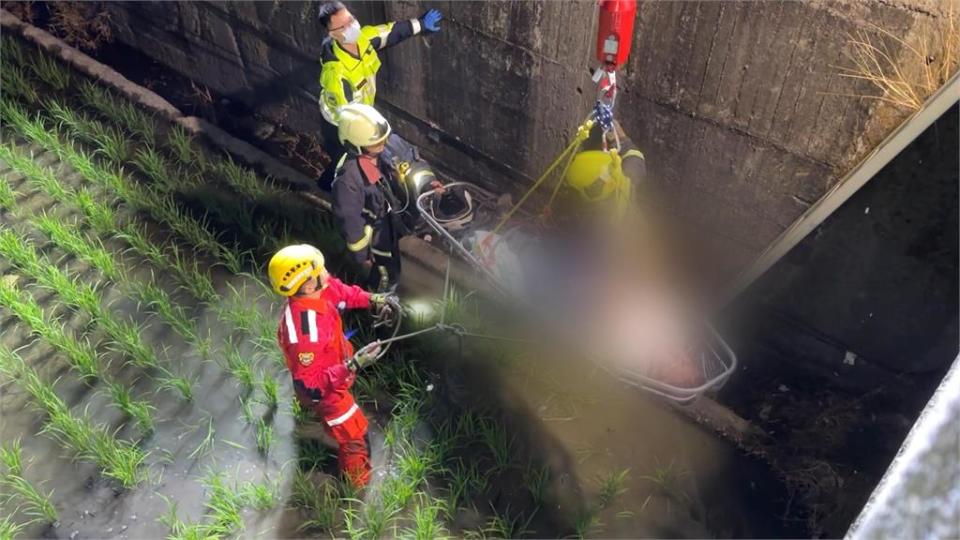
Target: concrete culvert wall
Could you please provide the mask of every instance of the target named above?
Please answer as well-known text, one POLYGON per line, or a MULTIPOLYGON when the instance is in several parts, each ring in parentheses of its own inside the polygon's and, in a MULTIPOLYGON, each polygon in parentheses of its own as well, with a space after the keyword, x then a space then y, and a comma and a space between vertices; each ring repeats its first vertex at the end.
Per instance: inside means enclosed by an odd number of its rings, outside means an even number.
MULTIPOLYGON (((850 67, 848 40, 861 33, 873 40, 885 39, 892 55, 907 68, 912 61, 900 42, 883 35, 886 30, 910 43, 931 32, 945 17, 943 5, 916 0, 896 2, 640 2, 632 56, 623 73, 623 91, 617 112, 625 128, 647 155, 655 181, 672 209, 699 231, 709 231, 698 250, 737 269, 775 238, 879 140, 905 114, 873 100, 850 97, 879 94, 869 83, 839 76, 840 67, 850 67)), ((595 2, 397 2, 356 2, 350 7, 364 24, 414 17, 430 6, 445 12, 444 31, 423 42, 407 43, 386 52, 377 102, 405 136, 422 146, 437 162, 469 179, 516 187, 537 176, 566 142, 592 104, 594 91, 587 69, 594 63, 595 2)), ((255 114, 313 134, 321 120, 316 103, 319 46, 325 34, 316 21, 316 2, 239 2, 117 3, 107 3, 119 39, 232 100, 242 100, 255 114)))

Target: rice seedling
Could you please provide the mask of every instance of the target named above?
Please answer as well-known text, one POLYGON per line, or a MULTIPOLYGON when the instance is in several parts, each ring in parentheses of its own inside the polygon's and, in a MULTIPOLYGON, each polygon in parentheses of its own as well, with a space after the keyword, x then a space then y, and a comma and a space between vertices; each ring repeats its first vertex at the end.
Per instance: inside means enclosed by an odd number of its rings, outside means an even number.
POLYGON ((26 64, 26 55, 19 41, 7 35, 2 38, 2 45, 0 45, 0 55, 3 65, 7 68, 11 66, 22 66, 26 64))
POLYGON ((189 316, 181 305, 175 302, 171 296, 163 289, 156 285, 153 279, 138 282, 130 288, 138 303, 138 307, 142 307, 147 311, 158 316, 172 329, 187 341, 195 344, 199 339, 195 321, 189 316))
POLYGON ((97 379, 100 374, 100 366, 96 352, 88 342, 80 341, 71 335, 66 333, 59 323, 46 317, 42 309, 29 293, 20 290, 9 280, 0 280, 0 304, 25 323, 32 333, 42 338, 64 354, 83 379, 90 381, 97 379))
POLYGON ((146 211, 164 223, 199 250, 212 254, 229 270, 235 273, 242 272, 245 255, 223 245, 204 221, 184 213, 172 196, 162 196, 152 189, 126 180, 123 173, 106 170, 95 162, 89 154, 70 143, 63 143, 47 131, 42 119, 38 117, 32 121, 18 106, 4 106, 0 112, 19 132, 44 147, 55 151, 84 177, 112 191, 137 208, 146 211))
POLYGON ((70 87, 71 78, 70 73, 65 67, 52 57, 45 54, 40 54, 35 56, 34 61, 30 64, 31 68, 36 75, 55 90, 61 92, 70 87))
POLYGON ((253 408, 253 404, 252 400, 244 398, 242 395, 238 397, 241 407, 241 412, 243 420, 249 425, 255 425, 257 421, 256 415, 253 408))
POLYGON ((227 345, 225 356, 225 367, 234 377, 241 388, 244 395, 249 394, 255 387, 255 377, 252 366, 250 364, 238 348, 233 343, 227 345))
POLYGON ((631 469, 622 469, 624 470, 615 471, 600 477, 597 480, 600 488, 598 498, 600 507, 605 508, 627 491, 626 483, 631 469))
POLYGON ((266 483, 260 483, 246 482, 241 487, 240 491, 244 500, 246 505, 258 510, 267 510, 276 506, 277 500, 277 491, 276 486, 272 486, 266 483))
MULTIPOLYGON (((31 244, 6 228, 0 231, 0 253, 6 256, 18 267, 36 280, 40 286, 48 288, 58 293, 64 303, 78 308, 86 312, 107 332, 111 339, 111 346, 116 350, 130 357, 135 364, 142 367, 158 367, 156 355, 142 340, 142 327, 131 322, 118 320, 103 309, 100 295, 94 287, 71 278, 54 265, 40 258, 31 244)), ((65 348, 66 353, 82 353, 83 349, 68 340, 57 339, 55 343, 65 348)), ((48 331, 42 334, 47 339, 52 334, 48 331)))
POLYGON ((293 504, 302 508, 306 511, 307 517, 297 529, 303 531, 315 530, 332 532, 337 523, 337 513, 340 505, 340 501, 336 489, 331 481, 324 481, 319 488, 310 481, 309 476, 299 469, 294 474, 291 498, 293 504))
POLYGON ((59 202, 69 202, 72 197, 71 191, 60 182, 51 167, 43 167, 36 163, 32 151, 28 156, 9 141, 0 146, 0 158, 27 179, 31 184, 59 202))
POLYGON ((167 540, 207 540, 210 538, 206 533, 206 526, 201 523, 187 523, 181 520, 177 514, 177 504, 161 494, 160 496, 167 502, 168 506, 167 511, 160 515, 156 520, 169 528, 169 532, 167 536, 167 540))
POLYGON ((157 390, 166 390, 177 393, 181 396, 182 399, 189 402, 193 400, 193 383, 189 380, 183 377, 177 377, 172 375, 165 371, 168 374, 156 378, 157 386, 157 390))
POLYGON ((523 513, 511 514, 509 504, 501 513, 492 507, 492 514, 485 525, 483 530, 486 535, 496 538, 511 539, 520 538, 526 535, 530 534, 529 526, 535 514, 531 514, 525 521, 521 521, 523 518, 523 513))
MULTIPOLYGON (((111 120, 115 121, 119 124, 125 127, 143 140, 148 146, 155 146, 156 127, 155 120, 153 116, 130 102, 125 100, 120 100, 113 106, 111 120)), ((104 113, 107 111, 99 111, 104 113)))
POLYGON ((156 409, 148 403, 143 401, 138 401, 133 398, 129 391, 123 384, 113 381, 107 383, 107 389, 110 396, 114 403, 128 416, 135 420, 140 431, 144 436, 152 433, 154 429, 154 425, 152 412, 156 409))
POLYGON ((366 504, 356 500, 350 500, 351 504, 342 510, 343 517, 344 533, 352 539, 379 539, 385 537, 389 522, 399 513, 399 509, 386 509, 375 503, 366 504))
POLYGON ((682 479, 688 472, 677 468, 672 459, 666 466, 656 463, 653 470, 650 474, 641 476, 641 478, 649 481, 655 485, 659 490, 670 498, 680 502, 689 502, 689 497, 680 485, 682 479))
POLYGON ((230 297, 217 306, 218 318, 232 328, 249 335, 260 321, 261 317, 255 303, 251 302, 245 286, 242 290, 236 288, 233 284, 228 283, 227 285, 230 292, 230 297))
POLYGON ((488 449, 493 460, 492 472, 502 472, 511 466, 511 458, 513 454, 513 448, 515 440, 515 436, 509 433, 502 423, 491 417, 485 417, 480 420, 479 426, 480 430, 480 437, 483 441, 488 449))
POLYGON ((0 99, 0 118, 6 121, 8 126, 13 128, 19 133, 36 143, 46 148, 52 148, 57 142, 56 137, 52 132, 48 130, 42 118, 37 113, 32 117, 18 104, 5 99, 0 99))
POLYGON ((53 96, 44 100, 43 105, 48 114, 57 125, 59 129, 64 129, 69 132, 72 136, 80 138, 89 138, 84 136, 89 134, 91 130, 88 124, 86 117, 63 103, 53 96))
POLYGON ((41 410, 45 412, 47 419, 40 433, 49 435, 71 450, 78 459, 96 463, 101 469, 103 475, 120 483, 125 488, 133 487, 144 479, 143 466, 148 455, 132 443, 116 439, 102 426, 94 424, 86 413, 81 416, 75 416, 50 385, 43 382, 32 368, 28 367, 21 356, 0 345, 0 371, 23 387, 41 410))
POLYGON ((117 227, 118 219, 113 209, 108 206, 97 201, 88 189, 83 188, 76 191, 71 202, 79 208, 89 224, 94 230, 100 234, 112 234, 117 227))
POLYGON ((195 150, 194 145, 194 138, 186 129, 179 125, 174 125, 168 135, 168 144, 171 149, 176 160, 182 165, 189 165, 197 168, 202 171, 206 168, 206 164, 203 160, 203 153, 195 150))
POLYGON ((55 523, 58 519, 57 511, 51 501, 53 491, 45 494, 23 477, 23 468, 22 453, 19 438, 8 445, 4 443, 0 449, 0 460, 6 468, 0 476, 0 484, 4 489, 5 502, 16 499, 25 516, 33 518, 31 522, 38 522, 55 523))
POLYGON ((164 246, 152 240, 147 232, 146 227, 142 222, 132 221, 123 224, 116 233, 115 236, 125 242, 135 252, 157 266, 163 268, 168 268, 171 266, 168 262, 168 253, 164 246))
POLYGON ((97 323, 106 331, 110 338, 108 348, 117 351, 130 359, 131 363, 138 367, 145 368, 161 368, 154 351, 143 340, 144 327, 135 323, 131 320, 120 320, 105 314, 97 319, 97 323))
POLYGON ((0 79, 5 93, 14 95, 29 103, 35 103, 39 101, 39 96, 33 84, 31 83, 21 67, 17 65, 5 65, 0 75, 0 79))
POLYGON ((578 511, 574 516, 573 523, 573 535, 577 538, 581 539, 600 534, 603 528, 603 524, 594 508, 586 508, 578 511))
POLYGON ((548 466, 534 467, 530 464, 524 472, 524 484, 527 490, 531 495, 534 505, 538 507, 542 506, 546 500, 546 496, 550 481, 550 470, 548 466))
POLYGON ((91 122, 92 131, 88 139, 98 147, 97 151, 102 153, 109 161, 117 165, 122 165, 126 160, 130 150, 128 142, 123 133, 119 130, 111 126, 107 126, 98 122, 91 122))
POLYGON ((269 181, 259 179, 255 172, 239 165, 230 157, 218 161, 214 167, 217 173, 223 178, 240 194, 251 199, 257 199, 270 194, 276 191, 269 181))
POLYGON ((21 475, 23 471, 23 465, 20 439, 16 439, 9 444, 0 444, 0 461, 6 469, 5 474, 21 475))
POLYGON ((27 219, 35 226, 49 237, 58 247, 74 255, 98 269, 108 279, 115 282, 123 281, 123 275, 112 253, 108 252, 98 240, 89 238, 81 233, 79 225, 76 221, 69 222, 44 214, 27 219))
POLYGON ((5 179, 0 185, 0 208, 10 211, 14 210, 17 204, 16 200, 18 195, 10 185, 8 181, 5 179))
POLYGON ((7 540, 12 540, 18 537, 19 534, 25 529, 27 524, 18 524, 12 520, 12 516, 7 515, 0 518, 0 539, 7 540))
POLYGON ((273 426, 262 418, 259 418, 256 424, 256 441, 258 451, 264 456, 268 454, 274 440, 274 435, 273 426))
POLYGON ((460 504, 468 499, 474 494, 482 494, 486 489, 488 480, 485 474, 481 473, 476 462, 471 462, 470 466, 465 466, 462 460, 458 458, 458 463, 454 468, 450 470, 450 479, 446 485, 447 493, 447 502, 445 507, 449 512, 453 512, 460 507, 460 504))
POLYGON ((302 422, 308 419, 310 415, 310 411, 308 409, 304 408, 299 399, 295 396, 293 396, 290 403, 290 413, 297 423, 302 422))
POLYGON ((171 175, 167 168, 165 161, 161 154, 151 146, 145 146, 137 150, 133 162, 155 185, 163 189, 171 189, 175 187, 172 181, 171 175))
POLYGON ((213 536, 228 536, 244 529, 244 522, 242 516, 242 510, 244 506, 244 501, 242 495, 226 486, 221 475, 212 473, 204 479, 203 484, 209 494, 206 504, 208 522, 206 531, 213 536))
POLYGON ((264 399, 264 404, 271 410, 275 409, 278 404, 279 384, 274 376, 268 372, 261 373, 260 384, 261 389, 264 399))
POLYGON ((443 538, 448 538, 447 532, 439 518, 440 514, 445 511, 443 502, 431 499, 425 493, 419 493, 412 514, 412 525, 401 532, 401 537, 416 540, 431 540, 443 538))
POLYGON ((187 256, 177 246, 172 246, 170 250, 169 266, 171 271, 175 274, 185 290, 197 299, 212 305, 219 305, 220 297, 208 272, 200 268, 197 260, 188 260, 187 256))
POLYGON ((105 88, 90 80, 85 80, 79 86, 79 92, 80 98, 86 105, 99 112, 108 118, 113 119, 106 111, 112 111, 116 100, 114 96, 105 88))
POLYGON ((436 471, 438 466, 437 457, 431 446, 421 449, 416 448, 412 442, 405 442, 400 445, 397 466, 400 477, 417 486, 426 481, 428 475, 436 471))
POLYGON ((215 443, 215 437, 216 431, 214 427, 214 421, 213 417, 208 417, 206 434, 200 444, 187 456, 191 459, 195 459, 206 455, 214 449, 215 443))

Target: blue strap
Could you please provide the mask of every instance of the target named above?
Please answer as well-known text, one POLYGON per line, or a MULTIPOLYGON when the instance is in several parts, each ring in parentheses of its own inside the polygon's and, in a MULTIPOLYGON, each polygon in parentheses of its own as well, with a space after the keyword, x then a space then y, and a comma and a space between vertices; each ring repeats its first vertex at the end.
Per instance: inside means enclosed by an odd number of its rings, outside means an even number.
POLYGON ((595 119, 600 125, 603 131, 606 132, 613 130, 613 116, 612 107, 608 106, 598 101, 597 102, 594 108, 593 115, 595 119))

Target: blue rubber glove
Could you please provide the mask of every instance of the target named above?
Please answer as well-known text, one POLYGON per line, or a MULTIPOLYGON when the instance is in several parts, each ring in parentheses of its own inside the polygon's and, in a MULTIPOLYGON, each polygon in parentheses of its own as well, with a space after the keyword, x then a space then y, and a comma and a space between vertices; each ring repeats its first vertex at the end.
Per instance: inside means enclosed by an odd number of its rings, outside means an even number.
POLYGON ((435 9, 430 9, 421 16, 420 19, 424 30, 430 33, 435 33, 440 31, 439 23, 442 19, 441 13, 435 9))

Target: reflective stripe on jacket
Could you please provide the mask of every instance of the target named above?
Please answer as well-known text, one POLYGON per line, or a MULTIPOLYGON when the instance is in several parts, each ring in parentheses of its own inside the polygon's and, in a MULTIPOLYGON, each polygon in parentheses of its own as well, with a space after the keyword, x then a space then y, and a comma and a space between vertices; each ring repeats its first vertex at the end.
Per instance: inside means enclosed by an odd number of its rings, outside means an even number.
POLYGON ((334 125, 338 124, 338 109, 348 103, 361 103, 373 106, 376 93, 376 75, 381 65, 378 52, 392 46, 420 33, 420 22, 416 19, 362 27, 357 43, 359 58, 344 49, 336 41, 328 36, 321 45, 320 104, 322 114, 327 121, 334 125))
POLYGON ((347 308, 369 308, 369 293, 356 286, 349 286, 330 276, 320 298, 313 299, 294 296, 289 299, 281 314, 278 331, 278 340, 295 385, 300 385, 318 397, 325 415, 342 414, 346 411, 335 410, 343 403, 351 403, 347 400, 348 390, 354 380, 354 374, 346 367, 345 362, 354 352, 352 346, 343 333, 341 317, 337 305, 343 302, 347 308))

